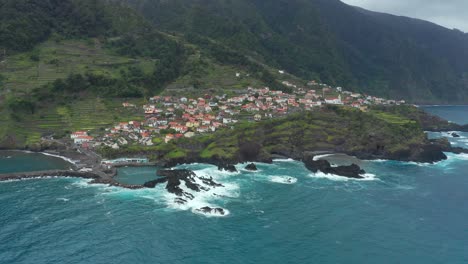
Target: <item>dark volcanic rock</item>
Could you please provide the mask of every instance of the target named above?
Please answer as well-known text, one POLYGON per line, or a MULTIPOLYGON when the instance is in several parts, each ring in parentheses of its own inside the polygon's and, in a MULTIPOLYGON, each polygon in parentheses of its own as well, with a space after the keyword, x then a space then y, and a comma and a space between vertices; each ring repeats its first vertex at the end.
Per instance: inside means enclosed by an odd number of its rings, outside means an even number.
POLYGON ((452 135, 451 136, 455 138, 460 138, 460 135, 454 132, 450 134, 452 135))
POLYGON ((361 175, 367 173, 357 165, 355 164, 353 164, 349 166, 345 166, 331 167, 328 171, 330 172, 329 173, 333 174, 350 178, 354 178, 361 179, 365 177, 361 176, 361 175))
POLYGON ((222 171, 225 170, 223 171, 233 172, 237 172, 237 170, 234 165, 226 163, 219 163, 218 166, 218 170, 222 171))
POLYGON ((205 214, 214 214, 225 215, 226 213, 224 209, 222 208, 212 208, 207 206, 199 209, 196 209, 196 211, 201 212, 205 214))
POLYGON ((252 171, 256 171, 258 170, 255 164, 253 163, 249 164, 244 168, 247 170, 252 171))
POLYGON ((361 169, 358 165, 354 164, 348 166, 344 166, 332 167, 328 161, 324 160, 314 160, 312 156, 308 156, 303 159, 304 165, 305 163, 306 168, 315 173, 319 171, 328 174, 332 174, 350 178, 360 179, 364 178, 361 174, 365 174, 365 171, 361 169))
POLYGON ((184 196, 190 199, 194 198, 192 194, 185 192, 180 187, 183 181, 188 188, 197 192, 201 191, 199 187, 195 182, 194 178, 196 176, 194 172, 187 170, 160 170, 157 172, 158 176, 165 177, 163 178, 152 182, 155 183, 160 183, 167 182, 166 189, 169 192, 174 194, 178 196, 184 196))
POLYGON ((444 152, 451 152, 455 154, 460 154, 465 153, 463 154, 468 154, 468 149, 460 147, 453 147, 447 138, 438 138, 440 139, 435 139, 431 140, 431 142, 432 144, 437 146, 444 152))
POLYGON ((144 183, 144 185, 143 186, 147 188, 154 188, 159 184, 161 184, 167 182, 167 178, 161 178, 159 179, 158 179, 144 183))
POLYGON ((211 177, 209 178, 199 177, 200 181, 201 179, 203 183, 209 186, 214 187, 225 187, 221 184, 219 184, 215 182, 214 181, 211 177))
POLYGON ((214 182, 212 178, 208 178, 198 177, 198 179, 202 181, 204 185, 198 184, 196 181, 197 176, 193 171, 187 170, 158 170, 157 175, 163 177, 152 181, 148 182, 144 184, 145 187, 150 188, 155 188, 158 184, 167 183, 165 188, 169 192, 179 196, 175 201, 177 203, 186 203, 188 199, 192 199, 195 197, 190 193, 185 191, 180 187, 182 183, 188 188, 196 192, 205 191, 209 190, 209 187, 222 187, 223 185, 214 182))
POLYGON ((430 144, 422 146, 420 151, 415 154, 417 155, 410 160, 412 160, 417 162, 428 163, 433 163, 439 161, 448 159, 447 158, 447 157, 443 151, 443 149, 440 145, 436 144, 430 144))

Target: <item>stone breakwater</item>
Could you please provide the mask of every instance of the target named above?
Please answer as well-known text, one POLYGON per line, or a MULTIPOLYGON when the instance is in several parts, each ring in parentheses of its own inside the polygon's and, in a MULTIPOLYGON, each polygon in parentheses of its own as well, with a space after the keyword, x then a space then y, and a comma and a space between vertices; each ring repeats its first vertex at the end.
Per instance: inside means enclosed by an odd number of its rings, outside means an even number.
POLYGON ((75 178, 90 179, 89 184, 107 184, 111 186, 120 187, 130 189, 141 189, 146 187, 139 185, 132 185, 122 184, 118 182, 113 179, 113 175, 109 175, 102 172, 85 172, 69 170, 52 170, 48 171, 26 172, 17 173, 0 174, 0 181, 19 180, 32 179, 36 179, 52 177, 75 178))

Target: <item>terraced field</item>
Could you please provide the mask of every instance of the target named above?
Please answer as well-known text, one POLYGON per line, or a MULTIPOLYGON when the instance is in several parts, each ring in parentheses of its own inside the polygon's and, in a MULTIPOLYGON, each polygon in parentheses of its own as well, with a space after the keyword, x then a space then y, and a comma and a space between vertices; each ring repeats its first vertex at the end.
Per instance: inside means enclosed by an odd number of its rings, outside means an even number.
POLYGON ((119 72, 121 67, 131 65, 139 65, 146 70, 151 70, 153 64, 150 60, 140 59, 138 60, 115 55, 110 51, 102 48, 100 44, 97 40, 69 40, 60 42, 48 41, 40 45, 34 50, 30 52, 7 57, 4 63, 0 64, 0 69, 4 77, 6 77, 5 86, 6 91, 17 92, 24 92, 36 87, 46 84, 60 78, 66 78, 69 74, 90 72, 106 74, 108 76, 116 76, 119 72))
MULTIPOLYGON (((136 120, 140 121, 144 118, 142 110, 138 109, 126 109, 121 106, 123 100, 114 99, 116 100, 95 98, 75 102, 66 106, 56 106, 41 109, 36 113, 32 115, 20 115, 20 123, 4 117, 0 121, 0 138, 7 134, 14 135, 15 141, 27 144, 38 142, 42 136, 55 133, 56 135, 78 130, 88 130, 94 133, 98 132, 102 129, 110 127, 119 122, 125 121, 136 120)), ((142 100, 135 100, 132 102, 142 104, 142 100)))

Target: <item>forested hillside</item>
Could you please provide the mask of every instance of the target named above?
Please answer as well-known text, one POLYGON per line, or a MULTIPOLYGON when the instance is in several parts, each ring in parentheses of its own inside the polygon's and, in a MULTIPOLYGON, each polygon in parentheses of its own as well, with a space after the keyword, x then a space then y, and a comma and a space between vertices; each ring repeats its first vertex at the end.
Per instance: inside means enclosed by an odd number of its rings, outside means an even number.
POLYGON ((272 69, 253 60, 230 48, 202 36, 193 35, 190 40, 159 30, 135 11, 125 6, 111 4, 102 0, 4 0, 0 5, 0 146, 12 146, 34 143, 42 136, 53 133, 58 134, 84 128, 93 129, 105 127, 117 121, 136 117, 138 113, 120 113, 117 107, 122 100, 141 100, 160 93, 167 87, 198 89, 238 89, 253 85, 266 85, 278 89, 285 89, 271 73, 272 69), (242 73, 243 77, 237 78, 235 73, 242 73))
POLYGON ((372 12, 347 5, 337 0, 275 0, 269 1, 255 0, 222 1, 208 0, 114 0, 127 3, 146 16, 160 29, 187 35, 196 34, 208 37, 264 62, 286 70, 305 79, 320 79, 324 82, 353 88, 357 90, 395 98, 403 98, 420 103, 466 103, 468 99, 468 35, 459 31, 447 29, 425 21, 372 12))

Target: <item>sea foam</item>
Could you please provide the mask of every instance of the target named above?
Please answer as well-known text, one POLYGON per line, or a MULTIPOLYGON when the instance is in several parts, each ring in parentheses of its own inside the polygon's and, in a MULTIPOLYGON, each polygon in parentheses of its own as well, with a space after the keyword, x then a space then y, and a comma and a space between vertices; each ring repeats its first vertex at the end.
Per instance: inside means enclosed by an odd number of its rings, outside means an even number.
POLYGON ((314 162, 315 161, 331 156, 335 155, 333 154, 325 154, 321 155, 318 155, 313 157, 314 162))
POLYGON ((208 217, 224 217, 230 214, 229 210, 216 204, 222 202, 226 199, 230 199, 239 197, 239 185, 232 182, 222 181, 223 179, 227 179, 236 175, 240 172, 235 173, 217 170, 213 165, 209 167, 193 171, 198 176, 194 179, 196 184, 206 188, 206 190, 201 190, 198 192, 192 190, 186 186, 185 182, 179 186, 184 192, 193 196, 193 199, 182 197, 169 193, 164 194, 167 205, 171 208, 185 211, 189 210, 194 213, 204 215, 208 217), (222 184, 224 186, 216 187, 206 185, 199 177, 211 178, 218 183, 222 184), (214 212, 206 213, 199 210, 204 207, 219 208, 224 210, 224 215, 214 212), (177 202, 180 198, 184 199, 184 203, 177 202))
POLYGON ((296 160, 289 158, 287 159, 273 159, 273 162, 293 162, 296 160))
POLYGON ((368 173, 361 175, 365 178, 359 179, 351 178, 339 176, 339 175, 332 174, 328 174, 318 171, 320 172, 308 174, 310 177, 315 178, 326 179, 334 181, 373 181, 377 179, 376 176, 376 175, 368 173))
POLYGON ((295 184, 297 182, 297 178, 292 177, 288 176, 270 176, 269 179, 271 182, 285 184, 295 184))
POLYGON ((66 157, 58 155, 47 153, 45 152, 41 152, 42 155, 58 158, 68 162, 72 164, 76 165, 76 162, 66 157))

